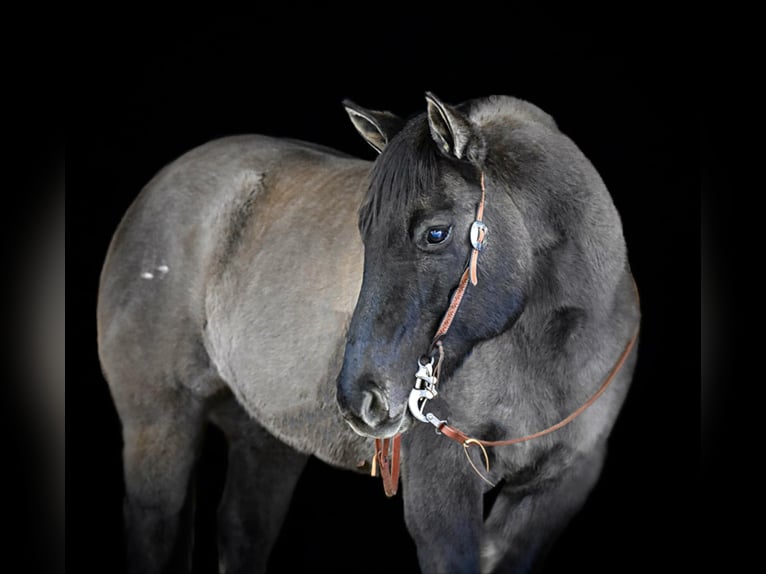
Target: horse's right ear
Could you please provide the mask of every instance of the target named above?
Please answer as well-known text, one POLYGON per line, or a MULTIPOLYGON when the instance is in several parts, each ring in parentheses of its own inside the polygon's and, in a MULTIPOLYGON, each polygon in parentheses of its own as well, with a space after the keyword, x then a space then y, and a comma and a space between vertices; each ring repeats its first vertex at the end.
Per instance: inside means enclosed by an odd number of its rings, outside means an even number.
POLYGON ((357 105, 349 100, 344 100, 343 104, 354 126, 364 139, 379 153, 383 150, 385 146, 396 133, 402 128, 404 121, 392 113, 387 111, 380 111, 368 110, 357 105))

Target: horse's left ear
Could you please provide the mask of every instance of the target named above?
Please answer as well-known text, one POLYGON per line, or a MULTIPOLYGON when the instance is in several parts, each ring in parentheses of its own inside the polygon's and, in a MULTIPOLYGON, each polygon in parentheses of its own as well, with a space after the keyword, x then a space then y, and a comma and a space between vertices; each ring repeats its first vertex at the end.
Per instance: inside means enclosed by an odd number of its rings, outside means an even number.
POLYGON ((395 134, 400 130, 404 123, 399 117, 388 111, 378 111, 366 109, 347 99, 342 102, 353 124, 362 137, 380 154, 386 145, 395 134))
POLYGON ((430 132, 439 149, 447 155, 462 160, 475 160, 478 150, 471 150, 471 144, 476 143, 475 128, 468 118, 452 107, 442 102, 432 92, 426 92, 427 114, 430 132))

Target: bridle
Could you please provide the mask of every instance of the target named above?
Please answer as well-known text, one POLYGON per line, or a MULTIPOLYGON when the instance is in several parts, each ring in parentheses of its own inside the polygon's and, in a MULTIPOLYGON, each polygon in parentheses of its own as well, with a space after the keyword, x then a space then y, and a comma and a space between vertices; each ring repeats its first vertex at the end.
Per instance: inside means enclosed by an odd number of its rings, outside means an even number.
MULTIPOLYGON (((486 471, 490 470, 486 447, 508 446, 536 439, 559 430, 573 421, 592 405, 607 389, 624 365, 636 342, 639 330, 638 326, 610 371, 594 394, 577 409, 560 421, 540 431, 520 437, 492 441, 473 438, 439 418, 431 412, 425 412, 427 403, 438 395, 438 386, 441 367, 445 354, 442 340, 451 327, 469 284, 476 286, 478 282, 477 268, 479 253, 485 249, 488 230, 483 221, 486 192, 484 171, 480 174, 481 197, 470 233, 472 249, 465 269, 452 296, 448 307, 436 331, 425 359, 418 359, 418 368, 415 374, 415 384, 409 395, 408 408, 413 417, 419 421, 433 425, 437 433, 457 442, 463 446, 468 461, 482 480, 494 486, 475 465, 468 452, 469 447, 475 445, 481 450, 486 471)), ((391 438, 375 440, 375 454, 373 458, 371 475, 375 476, 379 465, 386 495, 390 497, 397 493, 400 464, 400 448, 401 434, 391 438)))

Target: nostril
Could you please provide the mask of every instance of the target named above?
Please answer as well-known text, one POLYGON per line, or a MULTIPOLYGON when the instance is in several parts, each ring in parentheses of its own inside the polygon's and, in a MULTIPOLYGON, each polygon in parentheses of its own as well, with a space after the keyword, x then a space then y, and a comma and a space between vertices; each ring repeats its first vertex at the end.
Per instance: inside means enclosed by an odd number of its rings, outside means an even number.
POLYGON ((389 406, 387 397, 385 392, 373 383, 369 383, 363 392, 362 397, 362 401, 360 414, 365 423, 371 427, 377 426, 385 422, 389 417, 389 406))

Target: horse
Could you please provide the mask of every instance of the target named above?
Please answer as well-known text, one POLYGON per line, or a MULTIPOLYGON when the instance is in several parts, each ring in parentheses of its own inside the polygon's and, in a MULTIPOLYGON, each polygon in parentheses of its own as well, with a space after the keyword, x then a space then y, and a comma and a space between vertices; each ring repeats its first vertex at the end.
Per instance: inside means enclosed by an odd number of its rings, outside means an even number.
POLYGON ((255 135, 227 137, 199 146, 162 169, 142 190, 115 231, 101 274, 97 312, 99 356, 122 426, 125 491, 124 512, 127 553, 131 572, 188 571, 193 500, 188 487, 205 423, 217 425, 227 438, 229 463, 218 515, 219 557, 221 572, 263 572, 309 455, 342 469, 383 474, 388 495, 401 485, 405 519, 423 572, 525 572, 540 564, 552 542, 585 502, 600 474, 609 435, 629 388, 637 352, 636 340, 640 311, 618 213, 596 169, 548 115, 533 104, 508 96, 489 96, 452 106, 427 92, 425 111, 408 119, 343 102, 352 124, 379 156, 371 163, 313 143, 255 135), (491 445, 526 434, 512 446, 491 445))

